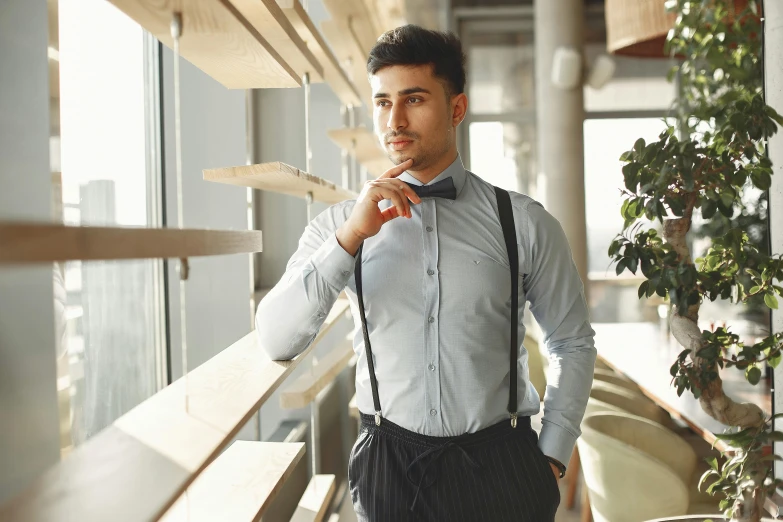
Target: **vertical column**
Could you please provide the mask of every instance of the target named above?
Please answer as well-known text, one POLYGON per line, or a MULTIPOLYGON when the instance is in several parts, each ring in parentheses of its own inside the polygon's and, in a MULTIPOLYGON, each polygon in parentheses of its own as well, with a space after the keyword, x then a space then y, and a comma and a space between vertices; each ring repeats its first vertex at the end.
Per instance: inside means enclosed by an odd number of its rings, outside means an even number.
MULTIPOLYGON (((764 61, 765 73, 765 95, 767 104, 783 113, 783 4, 773 1, 764 3, 765 29, 764 61)), ((773 165, 774 173, 769 194, 769 217, 771 252, 775 254, 783 253, 783 128, 779 128, 777 133, 768 143, 768 153, 773 165)), ((783 368, 780 367, 774 371, 774 414, 783 411, 783 389, 783 368)), ((772 313, 772 332, 783 332, 783 309, 777 309, 772 313)), ((783 476, 783 463, 777 462, 775 475, 779 478, 783 476)), ((783 456, 783 445, 778 441, 775 445, 775 453, 783 456)), ((778 430, 783 429, 783 419, 777 419, 775 423, 778 430)))
MULTIPOLYGON (((0 411, 2 415, 0 440, 0 504, 29 485, 31 481, 59 460, 58 408, 56 387, 53 265, 0 268, 0 411)), ((47 68, 47 45, 48 39, 47 2, 20 0, 0 1, 0 152, 0 220, 49 221, 51 217, 51 180, 49 160, 49 111, 50 103, 47 68)))
POLYGON ((535 34, 535 57, 538 147, 540 168, 538 186, 538 194, 544 205, 561 223, 571 246, 575 263, 586 287, 587 281, 587 249, 585 207, 583 131, 584 110, 582 83, 572 89, 562 90, 553 86, 551 80, 553 57, 558 47, 569 47, 582 54, 584 37, 584 8, 582 0, 536 0, 534 4, 535 34))

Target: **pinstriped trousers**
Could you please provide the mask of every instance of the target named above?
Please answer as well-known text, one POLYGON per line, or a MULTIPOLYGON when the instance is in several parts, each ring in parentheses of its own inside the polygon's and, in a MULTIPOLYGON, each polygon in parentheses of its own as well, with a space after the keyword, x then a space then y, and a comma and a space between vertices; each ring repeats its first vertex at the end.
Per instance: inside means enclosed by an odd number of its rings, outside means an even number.
POLYGON ((457 437, 433 437, 416 434, 383 419, 380 426, 375 426, 374 417, 362 414, 362 427, 349 457, 349 486, 355 511, 359 522, 553 522, 560 498, 557 482, 546 458, 537 446, 537 434, 530 426, 529 418, 520 418, 516 429, 506 420, 478 432, 457 437))

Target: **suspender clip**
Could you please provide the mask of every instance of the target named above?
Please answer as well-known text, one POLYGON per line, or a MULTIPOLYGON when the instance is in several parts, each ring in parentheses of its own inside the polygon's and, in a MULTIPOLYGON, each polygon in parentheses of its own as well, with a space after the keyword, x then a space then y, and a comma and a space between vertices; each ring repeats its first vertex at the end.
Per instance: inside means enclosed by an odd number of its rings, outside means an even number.
POLYGON ((517 415, 516 413, 512 413, 511 416, 511 424, 512 428, 516 428, 517 426, 517 415))
POLYGON ((375 422, 377 426, 380 426, 381 424, 381 411, 376 411, 375 416, 375 422))

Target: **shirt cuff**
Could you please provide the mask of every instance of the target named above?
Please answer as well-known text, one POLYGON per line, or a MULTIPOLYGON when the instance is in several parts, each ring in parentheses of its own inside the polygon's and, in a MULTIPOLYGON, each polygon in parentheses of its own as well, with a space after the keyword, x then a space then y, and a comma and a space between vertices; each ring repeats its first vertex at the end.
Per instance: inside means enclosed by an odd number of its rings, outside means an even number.
POLYGON ((544 420, 542 422, 543 426, 539 438, 539 447, 544 454, 553 458, 568 466, 577 438, 569 431, 551 422, 544 420))
POLYGON ((332 286, 341 290, 345 287, 349 279, 354 273, 356 257, 351 255, 342 248, 336 238, 336 234, 332 234, 313 254, 311 258, 311 263, 319 274, 332 286))

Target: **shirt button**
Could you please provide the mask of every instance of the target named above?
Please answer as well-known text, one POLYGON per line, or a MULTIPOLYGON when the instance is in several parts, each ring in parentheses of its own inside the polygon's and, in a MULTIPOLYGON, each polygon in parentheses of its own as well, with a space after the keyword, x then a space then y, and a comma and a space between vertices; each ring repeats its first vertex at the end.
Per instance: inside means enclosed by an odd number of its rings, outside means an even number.
POLYGON ((436 368, 435 367, 433 364, 430 364, 428 367, 429 370, 431 371, 435 371, 436 368))
POLYGON ((428 269, 427 274, 431 276, 432 275, 434 275, 434 270, 430 269, 428 269))
POLYGON ((433 231, 433 227, 429 226, 427 226, 426 229, 427 232, 431 232, 433 231))
POLYGON ((437 411, 435 409, 431 409, 430 411, 430 415, 433 416, 437 415, 437 411))
POLYGON ((341 273, 345 276, 351 275, 350 274, 350 272, 348 271, 344 271, 341 273))
POLYGON ((429 323, 434 323, 435 319, 434 317, 429 317, 429 323))

